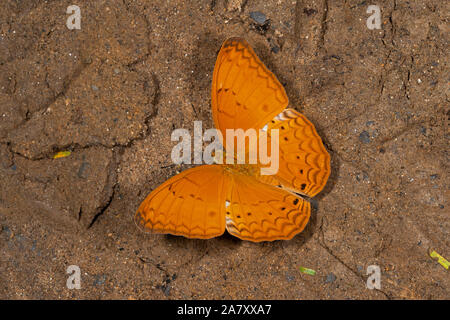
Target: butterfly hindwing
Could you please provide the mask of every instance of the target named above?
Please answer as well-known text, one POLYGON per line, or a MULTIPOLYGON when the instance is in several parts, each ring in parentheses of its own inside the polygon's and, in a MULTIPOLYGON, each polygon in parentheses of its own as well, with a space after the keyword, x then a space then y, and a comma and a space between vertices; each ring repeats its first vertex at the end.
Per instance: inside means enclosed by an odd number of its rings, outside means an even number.
POLYGON ((311 210, 309 202, 286 191, 260 182, 251 177, 241 175, 233 176, 233 185, 227 198, 231 199, 226 208, 226 227, 228 232, 241 239, 255 242, 279 240, 289 240, 304 229, 309 219, 311 210))
POLYGON ((212 93, 212 112, 215 125, 222 133, 225 139, 226 129, 241 129, 246 130, 250 128, 259 129, 281 112, 288 104, 288 98, 284 89, 273 73, 269 71, 256 55, 253 50, 245 40, 240 38, 230 38, 224 42, 217 58, 213 74, 212 93))
POLYGON ((141 204, 135 216, 135 221, 146 230, 155 233, 169 233, 175 235, 181 235, 190 238, 199 238, 206 239, 221 235, 225 230, 225 206, 226 188, 229 178, 223 174, 223 167, 216 165, 203 165, 186 170, 166 181, 151 193, 147 197, 141 204))

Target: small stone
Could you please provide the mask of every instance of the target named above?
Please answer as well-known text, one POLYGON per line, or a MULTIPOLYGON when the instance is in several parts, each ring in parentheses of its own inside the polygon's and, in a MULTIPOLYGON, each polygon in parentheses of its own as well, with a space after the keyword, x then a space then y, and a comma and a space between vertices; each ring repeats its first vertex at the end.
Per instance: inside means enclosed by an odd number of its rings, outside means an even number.
POLYGON ((94 85, 91 86, 92 90, 97 91, 100 89, 96 86, 94 85))
POLYGON ((271 49, 272 52, 276 54, 277 53, 281 50, 280 49, 278 46, 273 46, 271 49))
POLYGON ((433 180, 437 179, 439 176, 438 174, 432 174, 431 176, 430 174, 430 179, 433 180))
POLYGON ((87 58, 83 58, 82 60, 84 64, 91 64, 93 61, 91 57, 85 57, 87 58))
POLYGON ((363 171, 362 172, 357 174, 356 176, 356 180, 359 181, 365 181, 369 180, 369 176, 368 176, 367 172, 363 171))
POLYGON ((168 296, 170 295, 170 291, 171 289, 170 285, 165 285, 167 286, 163 286, 162 288, 165 295, 168 296))
POLYGON ((0 232, 4 232, 5 233, 7 238, 11 238, 10 237, 12 233, 10 229, 8 229, 10 228, 6 226, 2 226, 0 229, 0 232))
POLYGON ((364 132, 361 132, 359 136, 359 140, 363 143, 369 143, 371 142, 370 138, 370 134, 366 131, 362 131, 364 132))
POLYGON ((286 273, 286 278, 288 282, 291 282, 295 280, 295 277, 292 275, 288 273, 286 273))
POLYGON ((106 276, 104 275, 96 275, 93 283, 94 286, 102 285, 104 284, 106 280, 106 276))
POLYGON ((37 245, 37 241, 35 240, 33 240, 31 250, 34 251, 36 250, 37 245))
POLYGON ((336 277, 333 273, 329 273, 331 274, 328 274, 325 281, 326 283, 330 283, 334 282, 337 278, 336 277))
POLYGON ((312 8, 304 8, 303 12, 308 16, 313 15, 311 14, 316 14, 318 11, 312 8))
POLYGON ((120 73, 120 69, 116 68, 115 67, 114 72, 115 74, 119 74, 120 73))
POLYGON ((263 25, 265 23, 267 19, 265 14, 261 12, 257 11, 253 11, 255 12, 250 12, 250 17, 257 23, 261 25, 263 25))
POLYGON ((81 165, 78 171, 78 177, 81 178, 86 179, 88 176, 88 170, 90 166, 90 164, 88 162, 84 161, 81 165))

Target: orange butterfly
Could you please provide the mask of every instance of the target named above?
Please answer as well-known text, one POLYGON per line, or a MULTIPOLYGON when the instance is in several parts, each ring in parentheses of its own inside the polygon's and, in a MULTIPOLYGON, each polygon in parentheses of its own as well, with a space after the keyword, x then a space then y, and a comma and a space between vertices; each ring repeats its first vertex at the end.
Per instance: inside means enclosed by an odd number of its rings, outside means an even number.
MULTIPOLYGON (((267 69, 244 39, 230 38, 224 42, 218 55, 213 75, 212 92, 212 112, 216 128, 220 130, 224 138, 226 129, 260 129, 266 126, 268 133, 273 129, 279 129, 279 169, 277 174, 270 176, 259 175, 260 164, 246 165, 202 165, 187 170, 169 179, 148 195, 138 208, 135 218, 137 224, 154 233, 168 233, 193 238, 207 239, 222 235, 226 229, 231 234, 241 239, 257 242, 284 239, 290 239, 305 228, 310 216, 310 203, 297 194, 313 197, 324 188, 330 173, 330 157, 312 123, 303 115, 292 109, 285 109, 288 104, 288 98, 283 87, 274 75, 267 69)), ((227 141, 222 142, 227 151, 227 141)))

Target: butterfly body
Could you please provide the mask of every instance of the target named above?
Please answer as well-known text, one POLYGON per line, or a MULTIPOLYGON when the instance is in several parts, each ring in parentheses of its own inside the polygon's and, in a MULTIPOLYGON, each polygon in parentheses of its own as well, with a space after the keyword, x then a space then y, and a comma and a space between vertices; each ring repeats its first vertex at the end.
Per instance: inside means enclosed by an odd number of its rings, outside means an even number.
POLYGON ((250 177, 256 177, 260 176, 260 166, 255 164, 225 164, 224 167, 225 172, 226 172, 232 176, 235 175, 242 175, 250 177))
POLYGON ((238 38, 232 38, 225 41, 218 55, 213 75, 212 92, 212 112, 215 125, 221 134, 224 151, 216 154, 222 156, 223 164, 203 165, 189 169, 169 179, 149 194, 139 207, 135 216, 137 224, 146 230, 155 233, 168 233, 193 238, 209 239, 220 235, 227 231, 238 238, 255 242, 290 239, 304 229, 310 217, 311 205, 300 194, 312 197, 324 188, 330 173, 330 157, 312 123, 296 110, 287 108, 288 99, 283 87, 272 73, 265 67, 245 40, 238 38), (226 129, 251 129, 267 131, 267 140, 278 139, 277 147, 279 152, 277 172, 270 175, 261 174, 265 165, 260 162, 240 164, 235 161, 233 165, 227 163, 225 154, 231 154, 236 161, 236 149, 225 135, 226 129), (272 135, 272 130, 276 130, 277 135, 272 135))

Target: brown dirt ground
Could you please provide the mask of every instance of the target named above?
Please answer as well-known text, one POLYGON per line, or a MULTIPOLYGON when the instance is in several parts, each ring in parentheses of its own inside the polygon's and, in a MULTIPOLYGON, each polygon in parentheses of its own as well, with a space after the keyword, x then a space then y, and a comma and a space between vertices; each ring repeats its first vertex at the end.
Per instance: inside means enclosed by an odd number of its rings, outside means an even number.
POLYGON ((312 299, 449 299, 449 272, 427 255, 430 248, 450 259, 448 194, 449 2, 439 0, 395 1, 373 1, 381 7, 382 30, 369 30, 366 25, 368 2, 360 0, 336 1, 235 0, 189 1, 103 0, 97 1, 1 0, 0 13, 0 299, 112 299, 242 298, 312 299), (307 229, 292 240, 257 244, 241 241, 228 235, 206 241, 140 233, 131 219, 147 193, 185 167, 170 166, 172 128, 193 128, 193 120, 201 120, 211 128, 210 85, 216 55, 223 40, 231 36, 244 36, 285 86, 292 106, 304 114, 314 123, 332 156, 332 174, 325 191, 313 200, 315 209, 307 229), (74 3, 81 7, 81 30, 66 29, 66 8, 74 3), (82 269, 82 289, 68 290, 66 268, 74 263, 82 269), (366 289, 367 265, 380 265, 382 290, 366 289), (249 15, 256 10, 265 14, 270 21, 261 27, 249 15), (51 159, 56 151, 72 150, 67 158, 51 159), (317 271, 315 277, 299 272, 300 265, 317 271))

